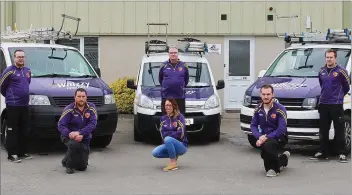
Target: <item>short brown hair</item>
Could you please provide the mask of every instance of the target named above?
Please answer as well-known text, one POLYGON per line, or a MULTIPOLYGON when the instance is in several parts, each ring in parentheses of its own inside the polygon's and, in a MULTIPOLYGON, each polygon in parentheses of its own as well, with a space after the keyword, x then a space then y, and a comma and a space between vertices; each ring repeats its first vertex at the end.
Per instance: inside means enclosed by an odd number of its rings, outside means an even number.
POLYGON ((166 101, 168 101, 172 104, 173 108, 173 117, 176 118, 180 113, 180 111, 177 103, 175 99, 166 99, 164 106, 165 108, 166 101))
POLYGON ((263 88, 266 89, 270 88, 272 92, 273 93, 274 93, 274 89, 273 89, 272 85, 268 84, 263 85, 260 89, 260 93, 263 88))
POLYGON ((14 51, 14 57, 16 57, 16 53, 19 52, 23 52, 24 54, 24 51, 20 49, 18 49, 14 51))
POLYGON ((327 53, 334 53, 335 59, 337 57, 337 53, 336 50, 332 49, 328 49, 325 53, 325 57, 327 53))

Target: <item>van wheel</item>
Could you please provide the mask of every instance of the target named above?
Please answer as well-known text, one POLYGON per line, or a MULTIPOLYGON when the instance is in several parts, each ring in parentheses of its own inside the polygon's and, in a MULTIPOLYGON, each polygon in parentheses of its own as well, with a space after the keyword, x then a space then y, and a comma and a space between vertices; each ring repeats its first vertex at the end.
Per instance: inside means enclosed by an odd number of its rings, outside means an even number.
POLYGON ((349 154, 351 150, 351 117, 347 115, 344 116, 344 122, 345 120, 344 124, 345 136, 345 144, 346 150, 347 150, 349 154))
POLYGON ((251 146, 255 148, 259 148, 260 147, 256 146, 257 139, 252 135, 248 135, 248 140, 251 146))
POLYGON ((95 144, 93 145, 96 145, 98 147, 104 148, 110 144, 112 139, 113 135, 104 135, 106 136, 101 136, 95 137, 95 144))
POLYGON ((6 132, 7 126, 7 124, 6 119, 4 119, 1 124, 1 143, 3 146, 5 150, 6 148, 6 138, 7 130, 6 132))
POLYGON ((138 126, 137 121, 138 123, 137 118, 135 115, 134 120, 134 139, 136 142, 140 142, 143 141, 142 135, 139 133, 138 132, 138 126))

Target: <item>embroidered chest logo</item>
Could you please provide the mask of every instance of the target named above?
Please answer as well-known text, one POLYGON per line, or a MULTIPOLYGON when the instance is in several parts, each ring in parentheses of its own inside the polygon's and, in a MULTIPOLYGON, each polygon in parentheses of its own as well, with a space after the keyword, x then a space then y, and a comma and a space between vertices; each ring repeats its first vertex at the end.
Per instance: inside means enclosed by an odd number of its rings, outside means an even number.
POLYGON ((182 67, 180 67, 177 69, 181 72, 182 71, 182 67))
POLYGON ((338 73, 337 72, 333 72, 333 76, 336 77, 338 76, 338 73))
POLYGON ((177 122, 173 122, 173 126, 176 127, 177 127, 177 122))
POLYGON ((26 73, 27 78, 30 78, 30 73, 26 73))
POLYGON ((276 118, 276 114, 273 114, 272 113, 271 118, 275 119, 276 118))
POLYGON ((90 113, 85 113, 85 117, 88 118, 90 117, 90 113))

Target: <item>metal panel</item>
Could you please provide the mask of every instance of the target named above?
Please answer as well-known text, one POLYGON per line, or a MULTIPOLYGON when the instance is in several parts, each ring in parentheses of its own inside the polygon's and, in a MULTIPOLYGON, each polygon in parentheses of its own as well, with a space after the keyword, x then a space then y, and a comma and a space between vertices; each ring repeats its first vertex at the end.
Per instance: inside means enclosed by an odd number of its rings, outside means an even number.
MULTIPOLYGON (((146 24, 147 22, 152 23, 159 23, 160 19, 160 15, 159 10, 160 12, 159 3, 160 2, 148 2, 146 7, 145 8, 147 12, 147 21, 139 24, 139 25, 144 27, 144 33, 148 32, 147 31, 147 26, 146 24)), ((154 33, 153 34, 161 32, 165 32, 164 27, 156 26, 150 26, 150 33, 154 33)), ((141 13, 136 12, 136 15, 138 15, 141 13)))
POLYGON ((135 5, 137 3, 133 2, 127 2, 127 0, 124 4, 124 23, 124 33, 130 34, 134 34, 136 29, 135 28, 135 22, 136 18, 135 5))
POLYGON ((218 32, 221 33, 227 34, 230 33, 230 27, 231 23, 230 18, 230 8, 231 3, 229 2, 219 2, 218 9, 218 14, 216 18, 218 21, 218 32), (227 18, 226 20, 221 20, 221 14, 226 14, 227 18))
POLYGON ((266 26, 266 18, 267 18, 265 14, 265 7, 266 3, 264 2, 255 2, 255 3, 252 8, 253 9, 251 12, 253 15, 253 21, 252 23, 254 27, 253 33, 257 33, 256 34, 265 32, 266 26))
MULTIPOLYGON (((149 21, 148 20, 151 22, 158 22, 154 20, 156 19, 155 18, 150 21, 149 17, 148 16, 150 10, 148 8, 148 3, 146 2, 137 2, 135 7, 136 11, 135 14, 136 12, 135 18, 136 16, 136 29, 135 33, 146 33, 147 29, 147 25, 145 24, 149 21)), ((153 31, 155 29, 154 27, 153 31)))
POLYGON ((183 33, 184 31, 184 26, 183 21, 184 21, 183 17, 184 15, 183 2, 172 2, 171 5, 172 9, 171 14, 171 23, 172 27, 171 29, 171 33, 183 33))
POLYGON ((101 10, 101 4, 105 2, 97 2, 89 1, 89 12, 88 16, 89 28, 89 33, 100 33, 100 30, 102 26, 101 19, 102 19, 101 16, 102 12, 109 11, 107 10, 101 10))
MULTIPOLYGON (((171 22, 172 12, 171 14, 172 8, 172 4, 169 2, 160 2, 160 7, 159 5, 160 10, 159 21, 161 23, 168 23, 168 34, 170 30, 171 32, 172 25, 171 27, 171 22)), ((160 27, 160 33, 162 33, 162 35, 165 31, 165 27, 160 27)), ((144 24, 145 26, 147 25, 145 24, 144 24)))
POLYGON ((206 31, 203 33, 212 34, 217 34, 218 32, 218 23, 219 19, 218 6, 219 4, 215 2, 207 2, 206 5, 206 31))
POLYGON ((343 4, 343 27, 346 28, 351 28, 352 26, 352 2, 350 1, 344 1, 343 4))
POLYGON ((243 14, 244 10, 242 8, 244 2, 231 2, 231 7, 230 12, 231 14, 229 18, 230 22, 229 20, 230 26, 230 30, 232 34, 237 34, 241 33, 243 29, 242 30, 243 14))
MULTIPOLYGON (((100 11, 99 17, 98 15, 96 19, 99 20, 100 26, 99 32, 103 34, 105 33, 109 33, 113 32, 111 30, 112 26, 111 24, 113 20, 114 22, 114 18, 111 18, 111 12, 115 11, 113 7, 111 7, 111 3, 102 1, 100 2, 99 1, 100 11)), ((98 6, 97 4, 96 6, 98 6)))
MULTIPOLYGON (((77 2, 77 16, 75 17, 78 17, 82 19, 79 24, 78 35, 81 34, 88 34, 89 32, 89 27, 90 23, 88 19, 89 17, 89 8, 90 8, 88 3, 86 2, 77 2)), ((57 17, 56 15, 60 13, 57 13, 57 14, 52 17, 57 17)))
POLYGON ((5 31, 6 27, 5 20, 5 2, 1 1, 0 4, 0 25, 1 23, 0 28, 1 32, 5 31))
POLYGON ((112 8, 111 15, 110 19, 112 20, 111 24, 112 24, 111 30, 113 33, 117 33, 122 34, 124 31, 124 22, 125 18, 124 17, 125 13, 124 4, 126 3, 122 2, 109 2, 111 6, 110 5, 111 10, 112 8))
POLYGON ((195 29, 194 33, 200 34, 204 34, 205 31, 206 33, 206 28, 207 20, 206 15, 207 17, 207 12, 205 11, 206 5, 205 7, 206 3, 204 2, 196 2, 195 5, 195 17, 196 15, 195 22, 195 29))
POLYGON ((39 17, 41 18, 40 22, 41 26, 41 28, 47 28, 52 27, 52 23, 53 19, 52 16, 53 6, 52 2, 41 2, 40 13, 41 11, 41 16, 46 16, 44 17, 39 17))
POLYGON ((196 6, 194 2, 184 2, 183 7, 183 9, 184 13, 182 17, 184 22, 184 33, 187 34, 191 34, 195 32, 196 30, 196 10, 196 6))

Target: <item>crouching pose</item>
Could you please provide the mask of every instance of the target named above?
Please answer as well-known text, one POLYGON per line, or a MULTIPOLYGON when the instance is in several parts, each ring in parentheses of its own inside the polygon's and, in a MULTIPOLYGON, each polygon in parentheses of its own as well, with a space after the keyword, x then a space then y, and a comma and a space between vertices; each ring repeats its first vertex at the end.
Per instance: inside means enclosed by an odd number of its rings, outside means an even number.
POLYGON ((91 132, 96 128, 97 120, 97 113, 95 105, 92 103, 87 102, 87 92, 81 88, 76 90, 75 95, 75 102, 70 104, 66 106, 59 120, 58 124, 58 128, 61 133, 61 139, 63 143, 67 146, 67 151, 65 156, 62 161, 62 165, 66 168, 66 172, 70 174, 74 173, 74 169, 81 171, 85 171, 87 167, 88 163, 88 159, 90 150, 90 141, 92 137, 91 132))
POLYGON ((262 101, 262 103, 258 105, 254 112, 251 124, 251 131, 257 140, 256 144, 261 150, 261 157, 264 162, 264 166, 268 177, 273 177, 278 175, 288 164, 288 159, 291 154, 287 151, 280 155, 280 150, 288 143, 287 128, 287 119, 286 110, 284 106, 279 103, 274 101, 273 87, 270 85, 264 85, 260 90, 262 101))
POLYGON ((174 99, 167 99, 165 102, 166 115, 162 116, 160 120, 160 131, 162 139, 164 144, 157 147, 152 151, 152 155, 157 158, 170 158, 170 163, 163 169, 164 171, 177 170, 178 168, 177 161, 178 157, 186 153, 188 146, 188 140, 185 125, 185 121, 184 117, 180 112, 177 104, 174 99))

